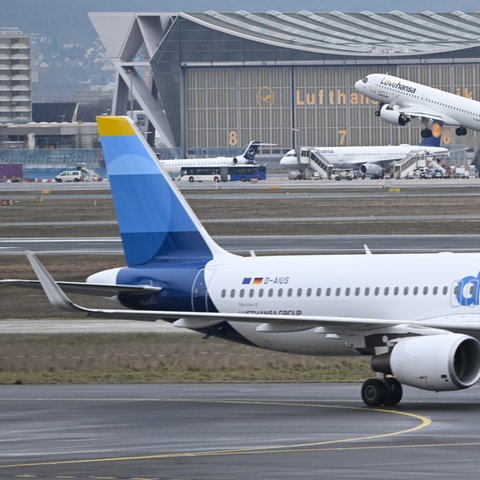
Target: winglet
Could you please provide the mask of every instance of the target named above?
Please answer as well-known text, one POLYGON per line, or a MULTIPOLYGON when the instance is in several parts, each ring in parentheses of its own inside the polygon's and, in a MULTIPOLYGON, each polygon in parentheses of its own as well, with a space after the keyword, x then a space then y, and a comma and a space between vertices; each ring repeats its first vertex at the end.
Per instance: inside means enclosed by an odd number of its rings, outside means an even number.
POLYGON ((50 302, 55 306, 66 311, 83 311, 70 300, 56 283, 54 279, 38 259, 33 252, 26 251, 26 256, 39 280, 50 302))

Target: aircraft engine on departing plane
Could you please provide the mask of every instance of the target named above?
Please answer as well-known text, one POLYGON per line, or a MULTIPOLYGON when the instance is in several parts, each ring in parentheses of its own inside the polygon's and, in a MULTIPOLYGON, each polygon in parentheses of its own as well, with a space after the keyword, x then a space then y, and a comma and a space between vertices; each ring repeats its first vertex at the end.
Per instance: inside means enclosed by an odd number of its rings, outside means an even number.
POLYGON ((447 333, 434 335, 410 337, 399 340, 390 352, 372 357, 372 369, 388 374, 393 374, 398 381, 404 384, 427 390, 440 391, 446 391, 464 389, 469 387, 476 383, 480 377, 480 343, 472 337, 462 334, 447 333))
POLYGON ((411 118, 398 110, 398 107, 387 105, 383 105, 380 109, 378 114, 381 118, 390 123, 397 125, 405 126, 406 124, 410 122, 411 118))
POLYGON ((374 176, 376 175, 381 176, 383 173, 383 169, 380 165, 373 163, 365 163, 360 166, 360 171, 363 175, 374 176))

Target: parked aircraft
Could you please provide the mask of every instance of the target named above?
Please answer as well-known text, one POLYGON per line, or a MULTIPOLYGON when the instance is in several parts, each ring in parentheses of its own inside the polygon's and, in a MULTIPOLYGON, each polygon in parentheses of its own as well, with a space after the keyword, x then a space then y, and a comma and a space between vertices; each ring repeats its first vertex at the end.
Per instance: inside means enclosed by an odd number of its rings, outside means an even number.
MULTIPOLYGON (((347 147, 311 147, 331 164, 335 170, 359 171, 363 175, 369 176, 378 175, 382 175, 384 171, 411 154, 424 152, 428 160, 437 159, 448 154, 448 149, 443 147, 425 146, 399 145, 401 146, 369 146, 347 147)), ((285 156, 281 158, 280 165, 291 169, 298 169, 309 166, 301 163, 296 150, 292 149, 287 152, 285 156)))
POLYGON ((195 158, 197 159, 180 159, 158 160, 159 162, 167 172, 174 175, 180 173, 182 167, 214 167, 253 163, 254 159, 259 147, 263 143, 258 141, 251 141, 241 156, 235 157, 195 158))
POLYGON ((439 121, 445 125, 457 127, 455 131, 458 136, 466 135, 467 129, 480 130, 480 102, 458 95, 386 74, 373 73, 355 83, 356 90, 368 97, 381 103, 376 114, 389 123, 403 126, 410 122, 412 118, 419 118, 424 128, 421 133, 424 138, 433 135, 430 126, 432 121, 439 121))
MULTIPOLYGON (((315 355, 368 355, 372 357, 371 365, 379 377, 365 381, 361 389, 362 400, 369 406, 398 404, 402 396, 402 383, 427 390, 446 391, 468 388, 480 379, 480 276, 479 272, 480 253, 392 254, 372 254, 367 247, 364 254, 348 255, 237 256, 223 250, 208 234, 179 191, 159 165, 153 153, 131 120, 126 117, 98 117, 98 124, 127 265, 93 274, 83 283, 56 282, 34 254, 27 252, 27 256, 49 300, 57 307, 92 317, 150 321, 165 320, 177 327, 191 329, 204 334, 276 351, 315 355), (68 291, 116 297, 124 309, 87 308, 73 302, 67 295, 68 291)), ((39 284, 32 281, 4 280, 2 283, 31 286, 39 284)))

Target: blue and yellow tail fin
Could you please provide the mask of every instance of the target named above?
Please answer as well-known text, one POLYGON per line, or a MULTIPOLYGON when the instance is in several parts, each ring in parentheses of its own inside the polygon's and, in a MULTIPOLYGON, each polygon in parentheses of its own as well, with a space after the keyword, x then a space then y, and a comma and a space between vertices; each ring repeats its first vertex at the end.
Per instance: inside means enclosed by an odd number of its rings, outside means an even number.
POLYGON ((133 122, 128 117, 112 116, 97 117, 97 121, 120 232, 127 264, 129 267, 172 260, 181 261, 208 261, 216 256, 228 254, 212 240, 170 178, 159 165, 154 154, 133 122))

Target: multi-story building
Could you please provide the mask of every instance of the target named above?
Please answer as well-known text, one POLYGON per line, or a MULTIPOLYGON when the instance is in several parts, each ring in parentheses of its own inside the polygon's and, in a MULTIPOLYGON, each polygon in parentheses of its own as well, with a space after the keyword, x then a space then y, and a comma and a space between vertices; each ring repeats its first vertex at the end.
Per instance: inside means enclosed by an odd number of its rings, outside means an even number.
POLYGON ((8 30, 6 31, 0 31, 0 123, 25 123, 32 120, 31 70, 30 55, 30 36, 14 30, 8 30))

